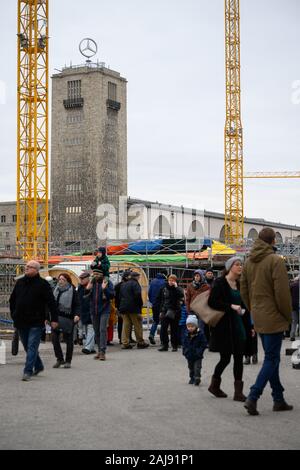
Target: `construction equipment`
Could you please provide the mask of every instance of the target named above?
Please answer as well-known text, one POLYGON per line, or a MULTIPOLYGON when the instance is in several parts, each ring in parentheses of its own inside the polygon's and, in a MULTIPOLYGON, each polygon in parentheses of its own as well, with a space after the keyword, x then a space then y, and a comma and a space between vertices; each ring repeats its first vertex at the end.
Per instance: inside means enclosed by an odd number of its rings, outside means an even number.
POLYGON ((48 0, 18 0, 18 131, 17 154, 17 240, 18 254, 24 259, 37 259, 47 266, 48 260, 48 171, 48 0))
POLYGON ((248 172, 244 174, 244 179, 279 179, 300 178, 300 172, 298 171, 288 171, 284 172, 248 172))
POLYGON ((243 185, 243 132, 241 120, 240 72, 240 19, 239 0, 225 0, 225 45, 226 67, 226 117, 224 137, 225 169, 225 243, 231 245, 241 245, 244 235, 243 185))

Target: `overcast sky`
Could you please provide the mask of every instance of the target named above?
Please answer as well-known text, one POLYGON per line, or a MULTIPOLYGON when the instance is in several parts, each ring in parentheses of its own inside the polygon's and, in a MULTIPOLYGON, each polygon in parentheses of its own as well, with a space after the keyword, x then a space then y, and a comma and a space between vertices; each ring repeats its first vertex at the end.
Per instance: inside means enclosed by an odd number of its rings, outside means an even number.
MULTIPOLYGON (((128 79, 128 194, 133 197, 224 212, 224 154, 223 133, 225 114, 224 24, 224 0, 84 0, 50 0, 50 73, 71 61, 75 64, 83 63, 77 47, 82 38, 91 37, 99 44, 98 58, 128 79)), ((300 0, 241 0, 241 61, 242 117, 244 132, 244 171, 265 171, 300 170, 300 0)), ((0 116, 1 148, 0 201, 14 200, 16 192, 16 56, 17 0, 1 1, 2 7, 0 21, 0 116)), ((245 184, 245 215, 300 225, 300 180, 248 180, 245 184)))

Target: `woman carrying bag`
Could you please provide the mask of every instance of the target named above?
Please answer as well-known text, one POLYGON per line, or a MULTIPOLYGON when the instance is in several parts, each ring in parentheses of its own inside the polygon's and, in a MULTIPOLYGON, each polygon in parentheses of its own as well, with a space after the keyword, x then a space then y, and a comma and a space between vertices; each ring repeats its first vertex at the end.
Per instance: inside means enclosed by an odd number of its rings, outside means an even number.
POLYGON ((215 368, 208 391, 217 397, 222 398, 227 396, 220 388, 222 373, 229 364, 232 354, 234 362, 233 366, 234 382, 234 395, 233 399, 236 401, 245 401, 246 397, 243 394, 243 359, 248 331, 246 317, 244 318, 245 311, 242 307, 241 297, 239 287, 239 280, 243 269, 241 259, 237 257, 233 257, 225 262, 225 271, 222 277, 216 279, 208 300, 208 305, 213 309, 226 312, 214 328, 211 328, 210 346, 210 350, 216 352, 220 352, 220 360, 215 368))
POLYGON ((58 321, 59 320, 58 327, 52 331, 52 341, 57 362, 52 368, 58 368, 62 365, 67 369, 71 367, 73 352, 73 334, 74 326, 79 320, 80 305, 77 293, 70 277, 67 273, 58 275, 58 283, 54 291, 54 295, 59 313, 58 321), (63 337, 66 344, 66 358, 64 361, 64 358, 60 342, 60 333, 63 332, 63 337))

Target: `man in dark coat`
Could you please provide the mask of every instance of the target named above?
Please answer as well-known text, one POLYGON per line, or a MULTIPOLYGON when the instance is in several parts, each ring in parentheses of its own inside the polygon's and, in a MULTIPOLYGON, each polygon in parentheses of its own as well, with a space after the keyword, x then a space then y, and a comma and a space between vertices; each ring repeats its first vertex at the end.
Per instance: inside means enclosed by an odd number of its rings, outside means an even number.
POLYGON ((95 352, 94 348, 95 346, 94 335, 94 331, 91 313, 90 290, 87 289, 90 277, 89 271, 85 271, 79 275, 80 283, 78 290, 78 296, 80 307, 80 317, 83 329, 85 336, 85 340, 84 347, 81 352, 85 354, 90 354, 95 352))
POLYGON ((146 348, 150 345, 143 340, 143 332, 141 315, 143 303, 141 292, 141 287, 138 281, 139 273, 131 271, 129 280, 121 285, 120 292, 119 312, 121 313, 123 318, 122 341, 122 349, 132 349, 132 345, 130 343, 130 335, 133 325, 137 341, 137 348, 141 349, 146 348))
POLYGON ((54 330, 58 325, 58 314, 56 305, 52 290, 48 282, 40 277, 39 273, 40 267, 38 262, 31 260, 26 264, 25 271, 25 276, 17 281, 9 300, 11 316, 14 322, 14 325, 18 330, 22 343, 26 352, 26 361, 22 381, 29 381, 33 375, 37 375, 44 370, 44 366, 39 355, 38 351, 42 333, 49 311, 51 322, 51 326, 54 330))
POLYGON ((98 352, 94 358, 94 359, 104 361, 106 360, 107 336, 107 329, 109 320, 111 300, 114 298, 114 290, 112 282, 108 280, 104 277, 104 273, 100 270, 94 267, 92 277, 86 288, 91 291, 91 313, 95 336, 95 342, 98 347, 98 352))
POLYGON ((157 351, 168 351, 169 343, 168 328, 170 325, 171 335, 172 352, 176 352, 178 348, 178 327, 181 314, 181 306, 184 300, 184 292, 182 288, 177 285, 177 276, 170 274, 166 286, 161 289, 159 298, 161 323, 161 340, 162 346, 157 351))
POLYGON ((159 301, 159 297, 160 291, 166 284, 166 276, 162 273, 157 273, 156 278, 151 281, 148 293, 149 300, 152 305, 152 316, 153 320, 149 336, 149 340, 151 344, 156 345, 154 338, 159 322, 160 308, 159 301))

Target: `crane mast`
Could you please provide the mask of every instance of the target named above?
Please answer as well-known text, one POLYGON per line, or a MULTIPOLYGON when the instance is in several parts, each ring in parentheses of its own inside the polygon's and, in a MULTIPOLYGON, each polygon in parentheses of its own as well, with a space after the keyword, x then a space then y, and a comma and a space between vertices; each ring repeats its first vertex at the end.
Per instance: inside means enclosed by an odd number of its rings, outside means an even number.
POLYGON ((18 254, 24 259, 38 259, 46 266, 48 262, 48 202, 49 198, 48 189, 48 0, 18 0, 18 105, 17 172, 17 244, 18 254))
POLYGON ((243 133, 241 119, 240 75, 240 23, 239 0, 225 0, 225 46, 226 68, 226 117, 224 137, 225 171, 225 242, 231 245, 241 244, 244 236, 243 184, 243 133))

